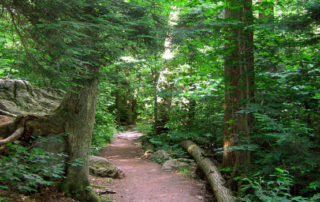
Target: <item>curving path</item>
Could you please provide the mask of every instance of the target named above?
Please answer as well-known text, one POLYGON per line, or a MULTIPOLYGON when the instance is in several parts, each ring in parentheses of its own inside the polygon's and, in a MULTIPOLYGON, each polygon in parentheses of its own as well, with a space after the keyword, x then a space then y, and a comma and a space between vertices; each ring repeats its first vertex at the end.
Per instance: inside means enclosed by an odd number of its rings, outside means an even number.
POLYGON ((106 183, 104 178, 96 178, 92 179, 94 184, 102 185, 116 192, 112 197, 116 202, 193 202, 204 201, 205 189, 203 184, 195 180, 178 175, 175 173, 163 171, 160 165, 150 161, 150 160, 140 158, 143 153, 137 144, 137 140, 142 134, 131 131, 127 132, 119 133, 110 145, 101 152, 99 156, 105 157, 125 172, 126 176, 124 179, 119 179, 112 180, 112 182, 106 183))

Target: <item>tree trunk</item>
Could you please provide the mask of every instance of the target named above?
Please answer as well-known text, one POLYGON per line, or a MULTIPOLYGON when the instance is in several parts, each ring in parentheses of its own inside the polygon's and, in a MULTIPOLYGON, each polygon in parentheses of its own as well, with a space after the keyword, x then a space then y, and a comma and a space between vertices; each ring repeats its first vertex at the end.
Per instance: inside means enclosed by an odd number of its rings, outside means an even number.
POLYGON ((115 100, 116 116, 116 121, 119 126, 121 125, 121 121, 120 106, 120 101, 119 94, 119 90, 116 90, 115 95, 115 100))
POLYGON ((98 90, 98 83, 97 79, 91 79, 80 82, 83 86, 83 88, 76 90, 76 92, 71 93, 64 99, 59 112, 64 114, 66 118, 65 128, 65 132, 69 134, 67 137, 67 150, 69 157, 66 172, 66 178, 63 184, 63 188, 67 193, 76 194, 80 194, 82 200, 86 201, 90 200, 85 196, 88 196, 87 189, 89 185, 89 158, 91 151, 91 145, 93 126, 94 128, 96 105, 96 101, 98 90), (80 161, 80 165, 73 165, 80 161))
POLYGON ((227 29, 226 39, 228 42, 225 46, 227 53, 225 57, 225 111, 224 144, 223 166, 239 168, 239 165, 246 165, 250 160, 250 153, 246 150, 231 152, 230 147, 242 144, 248 142, 249 135, 252 124, 252 118, 247 113, 236 113, 241 109, 247 107, 254 95, 254 90, 253 41, 253 33, 250 27, 253 18, 251 8, 252 4, 252 0, 244 0, 242 1, 228 0, 229 6, 226 10, 226 19, 236 19, 242 23, 239 25, 234 25, 227 29))
MULTIPOLYGON (((188 113, 188 124, 189 130, 192 130, 194 124, 196 112, 196 100, 192 97, 189 98, 188 113)), ((192 55, 189 62, 191 65, 189 69, 189 75, 194 75, 195 73, 193 66, 194 65, 193 62, 195 60, 194 55, 192 55)), ((192 80, 189 80, 188 83, 188 85, 190 88, 193 87, 194 83, 192 80)), ((189 44, 188 43, 188 48, 189 50, 193 50, 195 48, 189 44)))
POLYGON ((205 174, 211 186, 216 198, 218 202, 232 202, 236 201, 232 198, 232 194, 230 190, 224 186, 225 182, 225 181, 218 170, 218 169, 213 163, 210 159, 204 157, 204 153, 203 150, 194 143, 191 141, 187 140, 182 142, 182 146, 187 150, 196 161, 198 166, 200 167, 205 174))
POLYGON ((152 79, 153 89, 153 102, 154 106, 153 106, 154 124, 154 130, 155 134, 158 134, 159 117, 158 110, 158 88, 159 76, 160 76, 158 71, 157 69, 157 65, 154 65, 154 67, 151 66, 152 79))
POLYGON ((158 133, 158 127, 159 123, 158 112, 158 103, 157 98, 158 100, 158 94, 156 85, 155 84, 154 91, 154 130, 157 135, 158 133))
POLYGON ((132 100, 131 105, 131 110, 133 114, 132 115, 132 124, 135 125, 136 125, 137 116, 136 105, 137 107, 137 102, 136 95, 135 95, 132 100))
POLYGON ((128 115, 127 119, 127 123, 128 125, 132 125, 133 123, 133 113, 132 108, 133 100, 130 90, 128 94, 129 94, 129 95, 127 103, 127 115, 128 115))
MULTIPOLYGON (((0 94, 1 103, 7 106, 3 109, 10 108, 17 113, 20 108, 23 114, 18 115, 14 120, 8 120, 0 124, 0 139, 3 138, 0 142, 0 144, 14 141, 18 138, 23 141, 28 142, 31 136, 52 136, 63 133, 68 133, 66 140, 66 146, 65 150, 68 155, 66 163, 66 178, 62 185, 65 192, 74 196, 80 196, 79 200, 86 201, 97 201, 98 199, 86 189, 89 184, 88 173, 88 161, 91 151, 91 146, 92 132, 94 124, 98 82, 96 78, 82 80, 77 83, 84 87, 75 90, 66 95, 63 100, 54 97, 55 93, 51 94, 45 93, 43 89, 39 89, 24 81, 8 80, 0 80, 0 86, 3 90, 0 94), (44 115, 42 110, 46 105, 48 114, 44 115), (57 109, 53 110, 56 106, 60 106, 57 109), (80 164, 76 165, 77 162, 83 162, 80 164), (51 105, 45 104, 50 102, 51 105), (29 114, 26 110, 30 110, 29 114)), ((52 144, 63 144, 61 143, 49 143, 52 144)))

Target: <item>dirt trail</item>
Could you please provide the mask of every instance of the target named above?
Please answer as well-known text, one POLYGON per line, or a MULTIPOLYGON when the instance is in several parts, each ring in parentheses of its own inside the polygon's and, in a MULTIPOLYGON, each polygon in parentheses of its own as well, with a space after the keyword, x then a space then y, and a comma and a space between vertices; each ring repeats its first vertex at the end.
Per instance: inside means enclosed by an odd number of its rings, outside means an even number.
MULTIPOLYGON (((118 167, 124 171, 126 175, 125 179, 114 180, 106 186, 116 192, 117 194, 113 195, 113 199, 118 202, 193 202, 204 201, 204 188, 202 183, 187 177, 181 176, 175 173, 163 171, 160 165, 145 159, 140 158, 143 154, 137 143, 137 140, 142 134, 130 131, 131 132, 119 133, 118 135, 110 145, 98 155, 108 159, 118 167)), ((98 179, 94 179, 95 182, 103 186, 103 178, 98 179)))

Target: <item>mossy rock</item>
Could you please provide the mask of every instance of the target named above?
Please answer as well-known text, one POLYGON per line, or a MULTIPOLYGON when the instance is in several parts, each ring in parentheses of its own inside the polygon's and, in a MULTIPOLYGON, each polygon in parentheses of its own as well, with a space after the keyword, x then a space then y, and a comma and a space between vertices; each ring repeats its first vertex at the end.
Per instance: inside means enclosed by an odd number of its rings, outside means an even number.
POLYGON ((150 158, 151 160, 156 162, 158 163, 162 163, 170 159, 171 158, 169 154, 165 151, 163 150, 159 150, 157 151, 150 156, 150 158))
POLYGON ((125 177, 125 176, 124 172, 115 166, 109 161, 105 158, 96 156, 92 156, 90 157, 90 161, 89 170, 90 174, 101 177, 104 177, 117 178, 121 179, 125 177))

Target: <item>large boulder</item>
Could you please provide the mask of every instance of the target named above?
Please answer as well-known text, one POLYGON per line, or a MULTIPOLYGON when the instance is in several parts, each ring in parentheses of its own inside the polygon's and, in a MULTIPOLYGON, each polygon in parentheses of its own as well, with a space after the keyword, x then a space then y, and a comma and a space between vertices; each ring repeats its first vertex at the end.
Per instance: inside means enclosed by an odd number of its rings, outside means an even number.
MULTIPOLYGON (((39 117, 49 116, 59 107, 66 93, 62 90, 43 87, 41 88, 33 85, 28 81, 8 79, 0 79, 0 125, 5 126, 0 128, 0 138, 4 139, 13 134, 18 129, 18 123, 24 124, 24 132, 19 139, 26 142, 29 142, 31 136, 41 136, 46 135, 51 136, 59 133, 60 129, 65 127, 49 121, 38 122, 34 121, 39 117), (54 125, 56 125, 51 128, 47 126, 54 125), (28 124, 25 124, 27 120, 28 124)), ((44 139, 38 141, 31 147, 38 147, 43 149, 48 152, 57 153, 65 152, 66 144, 64 140, 55 141, 58 137, 48 137, 46 142, 44 139)))
POLYGON ((65 92, 57 89, 45 88, 40 88, 30 84, 28 81, 18 80, 4 79, 0 79, 0 110, 11 113, 16 115, 23 114, 30 114, 45 115, 49 113, 55 109, 59 106, 65 93, 65 92))
POLYGON ((162 163, 170 159, 170 157, 168 153, 166 151, 162 150, 159 150, 157 151, 150 156, 150 159, 158 163, 162 163))
POLYGON ((101 177, 120 178, 120 179, 125 177, 125 176, 124 172, 115 166, 109 161, 105 158, 96 156, 91 156, 90 159, 89 168, 90 174, 101 177))

